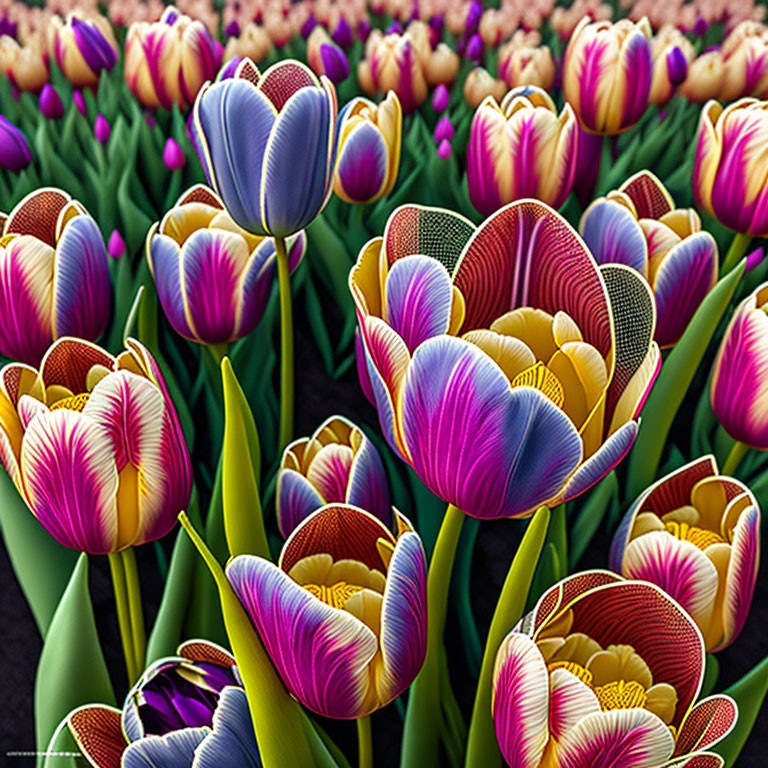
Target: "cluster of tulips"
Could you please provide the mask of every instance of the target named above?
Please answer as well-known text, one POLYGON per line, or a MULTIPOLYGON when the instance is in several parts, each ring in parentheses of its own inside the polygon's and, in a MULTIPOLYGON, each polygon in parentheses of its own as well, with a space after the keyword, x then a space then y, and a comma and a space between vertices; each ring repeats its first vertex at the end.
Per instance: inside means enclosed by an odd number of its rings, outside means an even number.
POLYGON ((761 503, 768 503, 768 264, 759 241, 768 234, 768 43, 763 6, 750 2, 526 2, 351 0, 142 3, 2 4, 0 33, 0 282, 0 531, 43 641, 35 692, 35 732, 41 768, 177 768, 375 765, 370 715, 390 706, 401 765, 536 768, 718 768, 736 765, 768 691, 768 656, 731 686, 718 685, 718 655, 744 635, 758 579, 761 503), (475 536, 501 519, 509 568, 489 623, 477 621, 470 593, 475 536), (125 670, 108 669, 89 593, 88 566, 102 556, 108 561, 125 670), (309 437, 295 437, 305 403, 294 385, 307 377, 327 417, 309 437), (165 584, 156 613, 141 598, 144 567, 165 584), (467 702, 457 702, 455 664, 476 687, 467 702), (351 745, 329 720, 356 720, 358 749, 351 745), (344 395, 354 387, 369 401, 360 409, 344 395), (579 569, 584 556, 604 568, 579 569))

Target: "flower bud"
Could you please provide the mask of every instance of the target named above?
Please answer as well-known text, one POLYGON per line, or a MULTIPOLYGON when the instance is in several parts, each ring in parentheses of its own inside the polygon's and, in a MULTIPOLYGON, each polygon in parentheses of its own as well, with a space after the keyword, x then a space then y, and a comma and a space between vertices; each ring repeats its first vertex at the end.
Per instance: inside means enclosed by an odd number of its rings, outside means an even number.
POLYGON ((57 91, 50 83, 46 83, 41 91, 38 102, 41 113, 47 118, 53 120, 61 118, 65 112, 63 103, 57 91))

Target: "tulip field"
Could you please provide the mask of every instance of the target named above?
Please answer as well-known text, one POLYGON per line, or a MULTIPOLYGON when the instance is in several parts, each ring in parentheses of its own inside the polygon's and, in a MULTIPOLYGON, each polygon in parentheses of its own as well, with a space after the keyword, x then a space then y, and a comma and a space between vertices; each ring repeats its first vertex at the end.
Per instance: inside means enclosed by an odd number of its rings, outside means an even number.
POLYGON ((37 0, 0 0, 0 627, 7 706, 0 724, 0 766, 73 768, 759 768, 768 764, 768 579, 760 568, 761 513, 768 501, 768 10, 757 0, 240 0, 37 0))

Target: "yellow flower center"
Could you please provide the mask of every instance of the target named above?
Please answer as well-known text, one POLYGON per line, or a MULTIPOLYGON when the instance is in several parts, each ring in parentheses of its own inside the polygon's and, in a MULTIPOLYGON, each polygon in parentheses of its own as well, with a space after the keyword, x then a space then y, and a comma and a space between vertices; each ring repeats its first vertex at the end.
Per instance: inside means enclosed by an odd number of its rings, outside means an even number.
POLYGON ((701 550, 704 550, 712 544, 720 543, 724 543, 725 539, 715 532, 684 523, 679 523, 675 521, 669 521, 665 523, 666 530, 672 535, 682 541, 688 541, 701 550))
POLYGON ((342 609, 350 597, 364 588, 344 581, 340 581, 331 585, 316 584, 308 583, 302 587, 323 602, 335 608, 342 609))
POLYGON ((562 408, 564 400, 564 391, 561 383, 555 375, 540 361, 520 372, 511 382, 511 387, 525 386, 532 387, 539 390, 555 404, 558 408, 562 408))
POLYGON ((644 687, 636 681, 617 680, 606 684, 602 686, 598 686, 593 689, 603 711, 619 709, 644 708, 648 699, 644 687))
POLYGON ((591 687, 592 677, 592 673, 584 667, 573 661, 556 661, 549 664, 548 668, 550 672, 558 668, 563 669, 571 673, 587 685, 591 687))
POLYGON ((61 399, 50 406, 50 410, 66 409, 78 412, 82 412, 89 398, 90 393, 84 392, 72 396, 61 399))

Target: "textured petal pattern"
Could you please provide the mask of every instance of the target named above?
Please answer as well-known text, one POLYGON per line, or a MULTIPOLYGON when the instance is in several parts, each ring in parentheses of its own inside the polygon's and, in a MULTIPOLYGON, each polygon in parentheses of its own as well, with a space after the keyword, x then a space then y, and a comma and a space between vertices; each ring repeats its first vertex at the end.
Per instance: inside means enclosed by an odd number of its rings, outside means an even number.
POLYGON ((336 174, 339 188, 347 202, 362 204, 369 202, 379 197, 388 180, 389 162, 389 151, 383 135, 377 127, 369 122, 361 122, 351 130, 344 140, 339 152, 336 174))
POLYGON ((323 505, 324 501, 307 479, 298 472, 290 469, 282 469, 278 475, 277 486, 277 519, 282 537, 287 538, 300 522, 323 505))
POLYGON ((212 731, 200 744, 195 751, 194 768, 219 768, 223 765, 233 768, 259 768, 262 764, 259 753, 247 700, 244 690, 229 685, 221 691, 217 708, 213 716, 212 731))
POLYGON ((121 712, 115 708, 97 705, 81 707, 71 712, 66 719, 67 726, 79 748, 90 764, 100 768, 120 768, 122 755, 127 743, 121 728, 121 712))
POLYGON ((724 738, 732 729, 736 723, 738 715, 738 709, 735 703, 729 696, 717 695, 705 699, 697 703, 687 715, 681 727, 677 737, 675 754, 681 755, 709 748, 724 738))
POLYGON ((190 768, 196 749, 209 734, 211 729, 206 728, 187 728, 172 732, 162 736, 148 736, 128 746, 123 755, 122 759, 121 768, 190 768))
POLYGON ((648 259, 648 250, 644 234, 636 218, 628 208, 612 200, 601 198, 590 205, 585 212, 580 225, 581 234, 594 257, 599 264, 614 263, 624 264, 634 269, 643 275, 647 275, 648 259))

